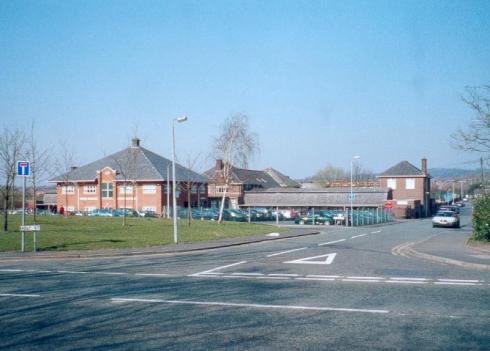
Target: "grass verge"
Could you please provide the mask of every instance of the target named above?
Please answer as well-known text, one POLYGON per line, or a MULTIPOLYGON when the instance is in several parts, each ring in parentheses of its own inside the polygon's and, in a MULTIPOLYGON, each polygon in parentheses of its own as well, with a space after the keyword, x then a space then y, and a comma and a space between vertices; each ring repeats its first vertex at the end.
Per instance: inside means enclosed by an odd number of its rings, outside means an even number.
MULTIPOLYGON (((148 218, 126 218, 126 225, 122 227, 122 218, 80 217, 38 216, 36 224, 41 224, 41 233, 37 235, 37 246, 39 251, 59 251, 134 248, 141 248, 165 245, 173 243, 173 220, 148 218)), ((273 232, 283 232, 288 229, 261 224, 226 222, 219 224, 215 222, 194 220, 189 228, 186 220, 180 220, 179 225, 179 242, 187 243, 255 235, 273 232)), ((0 232, 0 251, 19 251, 21 247, 21 234, 19 230, 21 219, 21 215, 9 215, 9 232, 0 232)), ((31 251, 33 247, 32 233, 26 233, 26 251, 31 251)), ((26 225, 33 224, 33 216, 26 216, 26 225)), ((3 227, 3 216, 0 220, 1 229, 3 227)))

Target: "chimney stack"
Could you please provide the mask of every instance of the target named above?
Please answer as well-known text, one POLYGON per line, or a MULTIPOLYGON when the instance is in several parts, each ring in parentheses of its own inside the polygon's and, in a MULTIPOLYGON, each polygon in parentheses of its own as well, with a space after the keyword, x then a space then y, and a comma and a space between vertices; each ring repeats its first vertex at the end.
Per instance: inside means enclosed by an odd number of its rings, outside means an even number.
POLYGON ((140 146, 140 139, 136 137, 132 139, 132 142, 131 147, 136 148, 140 146))
POLYGON ((223 161, 221 159, 217 159, 219 160, 216 160, 216 170, 222 170, 223 168, 223 161))
POLYGON ((421 168, 423 174, 426 175, 427 175, 427 160, 426 158, 422 158, 421 162, 422 168, 422 170, 421 168))
POLYGON ((75 170, 79 167, 75 166, 71 166, 70 168, 70 172, 75 170))

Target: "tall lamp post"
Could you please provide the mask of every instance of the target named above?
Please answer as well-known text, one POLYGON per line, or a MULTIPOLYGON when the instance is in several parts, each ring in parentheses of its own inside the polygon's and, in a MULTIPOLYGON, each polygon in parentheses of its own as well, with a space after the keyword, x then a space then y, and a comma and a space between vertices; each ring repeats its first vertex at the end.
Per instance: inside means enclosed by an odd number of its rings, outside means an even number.
POLYGON ((353 226, 353 164, 354 160, 356 160, 360 159, 360 156, 353 156, 351 160, 350 169, 350 176, 351 180, 350 189, 350 199, 351 217, 351 226, 353 226))
POLYGON ((181 123, 187 121, 187 117, 185 116, 173 119, 172 126, 172 169, 173 187, 172 191, 173 197, 173 223, 174 231, 173 229, 174 240, 175 245, 178 241, 177 217, 176 198, 176 185, 175 162, 175 122, 181 123))
POLYGON ((170 218, 170 166, 172 165, 171 163, 167 165, 167 192, 166 197, 167 195, 166 208, 166 217, 167 219, 170 218))

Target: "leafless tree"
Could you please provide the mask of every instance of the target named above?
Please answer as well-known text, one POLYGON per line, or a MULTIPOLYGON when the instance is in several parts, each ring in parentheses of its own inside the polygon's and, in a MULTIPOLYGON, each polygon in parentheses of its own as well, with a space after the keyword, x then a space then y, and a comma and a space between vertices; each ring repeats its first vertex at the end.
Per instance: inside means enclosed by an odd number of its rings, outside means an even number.
POLYGON ((374 182, 376 178, 374 174, 374 172, 365 168, 358 162, 353 164, 353 179, 356 186, 369 186, 374 182))
POLYGON ((129 188, 128 185, 131 185, 131 191, 133 202, 132 208, 134 209, 134 197, 136 190, 136 182, 138 171, 137 163, 138 151, 137 146, 134 145, 124 150, 122 153, 115 154, 111 157, 114 162, 117 166, 117 171, 120 175, 122 177, 124 190, 123 196, 123 200, 124 206, 122 220, 122 226, 126 226, 126 218, 127 196, 129 188))
POLYGON ((223 160, 223 171, 224 189, 219 212, 218 223, 222 223, 223 213, 227 193, 231 179, 231 169, 233 166, 247 168, 250 158, 259 150, 257 135, 249 130, 248 116, 241 114, 236 114, 226 119, 222 125, 220 135, 214 139, 213 148, 214 158, 223 160))
POLYGON ((50 157, 47 149, 40 148, 37 142, 35 135, 35 126, 33 121, 31 127, 29 138, 27 145, 27 157, 30 162, 31 174, 30 179, 32 187, 33 205, 33 209, 34 223, 36 220, 37 208, 36 204, 37 196, 38 184, 43 181, 49 176, 50 164, 50 157))
POLYGON ((313 180, 315 183, 319 184, 324 187, 331 187, 340 181, 346 181, 349 177, 348 173, 344 169, 327 164, 327 166, 319 171, 314 175, 313 180))
MULTIPOLYGON (((62 182, 62 193, 64 188, 65 198, 65 206, 68 207, 68 194, 69 186, 73 184, 70 177, 72 170, 73 172, 74 160, 73 151, 69 149, 65 141, 60 141, 60 152, 58 156, 54 161, 56 171, 60 174, 60 179, 62 182)), ((65 217, 68 217, 68 212, 66 207, 64 213, 65 217)))
MULTIPOLYGON (((197 189, 197 194, 199 194, 199 187, 201 183, 194 180, 191 172, 187 172, 186 179, 185 181, 180 183, 180 187, 182 191, 187 192, 188 214, 188 226, 191 226, 192 217, 191 204, 192 206, 191 200, 192 192, 197 189)), ((190 155, 187 156, 186 167, 189 170, 196 172, 198 171, 197 168, 201 160, 201 153, 199 153, 194 157, 190 155)))
POLYGON ((11 129, 4 127, 3 131, 0 135, 0 176, 3 181, 3 185, 0 189, 4 200, 4 224, 3 228, 4 232, 8 232, 8 202, 13 192, 15 181, 17 160, 23 156, 23 149, 25 142, 25 133, 19 129, 11 129))
POLYGON ((466 151, 488 155, 490 152, 490 85, 487 85, 479 87, 466 87, 466 94, 462 98, 463 102, 474 112, 475 116, 466 129, 460 129, 452 135, 452 142, 454 147, 466 151))

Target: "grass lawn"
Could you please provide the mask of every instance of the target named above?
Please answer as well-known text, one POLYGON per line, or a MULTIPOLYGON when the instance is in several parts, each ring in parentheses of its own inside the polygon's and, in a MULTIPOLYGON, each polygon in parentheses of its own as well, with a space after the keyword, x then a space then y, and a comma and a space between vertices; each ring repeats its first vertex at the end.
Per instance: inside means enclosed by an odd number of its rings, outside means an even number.
MULTIPOLYGON (((164 245, 173 243, 173 220, 149 218, 126 218, 126 226, 122 227, 122 218, 81 217, 37 216, 37 224, 41 224, 41 233, 37 235, 37 246, 39 251, 58 251, 121 248, 140 248, 164 245)), ((286 229, 261 224, 226 222, 219 224, 215 222, 194 220, 189 228, 186 220, 179 220, 179 242, 195 242, 254 235, 285 231, 286 229)), ((19 251, 21 247, 21 234, 19 230, 21 219, 21 215, 9 215, 9 232, 3 233, 3 214, 0 221, 0 251, 19 251)), ((32 233, 26 233, 26 251, 31 251, 33 247, 32 233)), ((26 225, 33 224, 33 216, 26 216, 26 225)))

